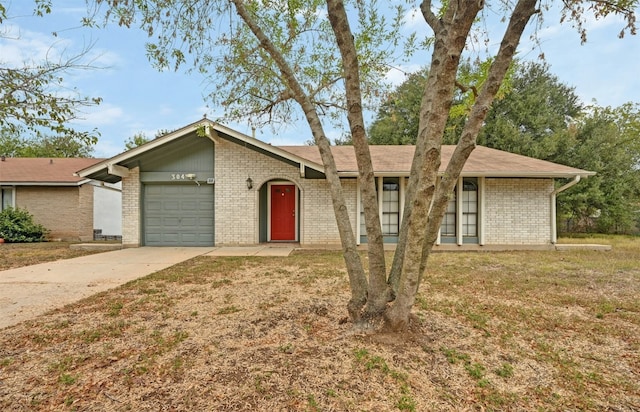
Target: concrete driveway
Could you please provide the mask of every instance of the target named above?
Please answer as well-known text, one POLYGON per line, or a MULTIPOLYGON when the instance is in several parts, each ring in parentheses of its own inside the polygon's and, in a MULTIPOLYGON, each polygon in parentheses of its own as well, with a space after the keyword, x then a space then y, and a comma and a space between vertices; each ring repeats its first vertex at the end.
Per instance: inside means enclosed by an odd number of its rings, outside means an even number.
POLYGON ((0 328, 10 326, 102 291, 110 289, 200 255, 215 256, 288 256, 295 247, 288 245, 260 245, 245 247, 148 247, 121 249, 92 255, 0 271, 0 328))
POLYGON ((39 264, 10 270, 0 271, 0 329, 37 316, 48 311, 76 301, 96 293, 112 288, 171 266, 194 257, 211 252, 215 248, 209 247, 165 247, 159 248, 144 247, 116 250, 82 257, 39 264))

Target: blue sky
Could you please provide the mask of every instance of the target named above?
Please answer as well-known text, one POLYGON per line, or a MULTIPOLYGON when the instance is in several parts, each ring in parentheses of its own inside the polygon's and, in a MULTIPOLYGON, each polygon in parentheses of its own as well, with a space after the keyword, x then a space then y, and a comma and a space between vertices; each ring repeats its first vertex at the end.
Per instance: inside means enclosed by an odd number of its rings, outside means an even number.
MULTIPOLYGON (((5 65, 17 65, 21 62, 76 53, 89 44, 94 44, 86 59, 102 69, 70 73, 65 79, 67 84, 78 89, 82 95, 104 98, 100 106, 84 110, 83 120, 78 121, 78 126, 89 130, 96 128, 102 133, 93 153, 97 157, 109 157, 124 151, 124 142, 135 133, 141 132, 152 138, 159 129, 175 129, 200 119, 205 113, 209 119, 216 119, 222 114, 219 108, 209 107, 203 99, 204 85, 200 77, 179 72, 159 72, 152 68, 145 56, 146 35, 137 29, 125 29, 114 26, 106 29, 91 29, 80 27, 79 21, 86 13, 85 0, 54 0, 52 14, 42 17, 31 17, 32 1, 8 0, 8 13, 12 18, 5 21, 0 27, 3 33, 0 39, 0 62, 5 65)), ((542 51, 552 71, 565 84, 575 87, 578 96, 587 104, 594 100, 601 106, 618 106, 626 102, 640 102, 640 36, 628 36, 619 40, 617 34, 623 25, 620 19, 611 18, 601 21, 588 21, 588 43, 581 46, 579 35, 569 25, 560 25, 557 18, 548 17, 538 35, 542 41, 540 48, 533 47, 527 38, 520 47, 520 58, 535 59, 542 51)), ((307 123, 299 123, 274 132, 269 128, 256 131, 256 137, 275 145, 302 144, 311 138, 307 123)), ((422 31, 428 30, 420 16, 406 16, 407 27, 422 31)), ((416 70, 429 59, 423 53, 403 67, 406 71, 416 70)), ((249 124, 225 123, 230 127, 247 134, 252 134, 249 124)), ((397 71, 389 73, 389 78, 399 83, 404 76, 397 71)), ((329 130, 330 137, 339 137, 340 130, 329 130)))

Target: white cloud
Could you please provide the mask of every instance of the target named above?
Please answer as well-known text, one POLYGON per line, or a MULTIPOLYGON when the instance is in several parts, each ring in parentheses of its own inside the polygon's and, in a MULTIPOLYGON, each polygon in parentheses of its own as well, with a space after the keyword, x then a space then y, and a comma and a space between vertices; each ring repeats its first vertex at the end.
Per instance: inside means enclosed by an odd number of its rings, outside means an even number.
POLYGON ((405 29, 410 30, 424 29, 424 27, 426 24, 421 12, 417 6, 412 8, 408 9, 403 19, 405 29))
POLYGON ((114 156, 124 151, 125 147, 124 144, 124 140, 119 143, 113 139, 108 139, 104 137, 100 137, 97 144, 94 147, 93 156, 100 158, 109 158, 114 156))
POLYGON ((91 127, 97 127, 116 124, 123 122, 127 117, 124 110, 120 107, 107 103, 103 103, 87 111, 81 115, 82 119, 78 119, 77 123, 91 127))
POLYGON ((63 59, 72 42, 67 39, 57 39, 42 33, 22 29, 16 25, 5 26, 5 30, 0 38, 0 60, 4 66, 15 67, 48 61, 56 62, 63 59))
POLYGON ((407 78, 408 74, 414 73, 420 70, 421 66, 417 64, 409 64, 407 65, 399 65, 398 67, 390 69, 385 76, 385 80, 393 86, 397 86, 403 83, 407 78))

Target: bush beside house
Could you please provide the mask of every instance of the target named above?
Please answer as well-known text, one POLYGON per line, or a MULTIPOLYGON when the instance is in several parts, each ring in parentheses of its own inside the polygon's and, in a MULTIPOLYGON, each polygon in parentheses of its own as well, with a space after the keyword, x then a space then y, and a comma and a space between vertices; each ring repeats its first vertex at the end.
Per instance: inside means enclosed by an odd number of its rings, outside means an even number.
POLYGON ((23 209, 10 207, 0 212, 0 237, 4 242, 17 243, 39 242, 44 240, 48 231, 45 227, 34 222, 33 217, 27 210, 23 209))

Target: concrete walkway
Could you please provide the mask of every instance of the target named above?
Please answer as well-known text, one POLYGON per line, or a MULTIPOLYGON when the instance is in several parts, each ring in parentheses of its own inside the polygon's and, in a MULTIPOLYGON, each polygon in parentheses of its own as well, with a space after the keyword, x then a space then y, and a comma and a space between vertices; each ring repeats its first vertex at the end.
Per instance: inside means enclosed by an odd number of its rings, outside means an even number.
POLYGON ((233 247, 229 246, 221 247, 216 247, 210 252, 205 255, 209 256, 262 256, 287 257, 293 250, 295 246, 287 245, 283 245, 271 244, 269 245, 243 246, 233 247))
POLYGON ((96 293, 113 288, 130 281, 147 275, 200 255, 211 252, 212 248, 179 248, 175 247, 157 248, 144 247, 112 251, 70 259, 51 262, 7 270, 0 272, 0 329, 37 316, 48 311, 76 301, 96 293))
POLYGON ((261 245, 246 247, 145 247, 114 250, 76 258, 45 263, 8 270, 0 271, 0 328, 10 326, 102 291, 107 290, 166 268, 200 255, 217 256, 288 256, 295 247, 288 245, 261 245))

